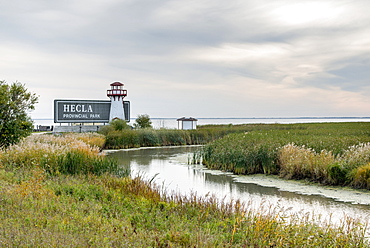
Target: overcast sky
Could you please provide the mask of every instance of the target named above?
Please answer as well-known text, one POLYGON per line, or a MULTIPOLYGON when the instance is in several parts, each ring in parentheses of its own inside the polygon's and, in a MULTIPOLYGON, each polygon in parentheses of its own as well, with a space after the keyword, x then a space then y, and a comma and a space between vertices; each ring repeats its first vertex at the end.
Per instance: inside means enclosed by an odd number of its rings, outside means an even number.
POLYGON ((0 80, 24 83, 29 90, 39 95, 39 102, 32 114, 32 118, 53 118, 53 99, 108 99, 105 94, 111 83, 117 81, 124 83, 128 93, 127 100, 131 100, 131 118, 144 113, 154 117, 272 117, 327 116, 370 116, 370 0, 321 0, 317 1, 291 0, 126 0, 63 0, 59 1, 39 0, 0 0, 0 80))

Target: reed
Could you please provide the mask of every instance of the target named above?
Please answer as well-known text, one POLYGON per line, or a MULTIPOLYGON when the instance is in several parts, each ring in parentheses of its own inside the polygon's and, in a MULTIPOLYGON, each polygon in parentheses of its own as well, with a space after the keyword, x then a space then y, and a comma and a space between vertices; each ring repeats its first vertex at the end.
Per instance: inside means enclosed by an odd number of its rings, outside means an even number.
POLYGON ((257 173, 276 174, 288 179, 303 179, 333 185, 348 185, 356 187, 368 188, 366 169, 370 159, 370 123, 321 123, 317 124, 295 124, 277 125, 275 130, 273 125, 269 125, 270 130, 257 130, 249 132, 230 134, 206 145, 202 152, 203 163, 209 168, 230 171, 237 174, 253 174, 257 173))
POLYGON ((100 154, 100 148, 96 145, 103 145, 105 139, 101 135, 93 134, 68 134, 63 136, 43 135, 38 135, 30 136, 18 144, 10 146, 5 150, 1 152, 0 159, 1 164, 6 168, 16 168, 31 169, 40 167, 46 171, 49 175, 57 175, 61 173, 72 174, 76 174, 80 173, 85 174, 89 173, 96 174, 100 174, 108 172, 113 172, 118 174, 123 173, 119 167, 117 162, 105 157, 100 154))
MULTIPOLYGON (((231 133, 236 133, 254 130, 266 130, 271 129, 271 125, 265 124, 251 125, 212 125, 198 126, 198 129, 194 130, 159 129, 133 129, 135 130, 127 129, 117 130, 110 126, 105 127, 100 133, 106 136, 106 140, 105 149, 115 149, 130 148, 148 146, 161 146, 184 145, 194 145, 205 144, 231 133)), ((280 125, 275 128, 282 128, 280 125)))
POLYGON ((360 166, 353 171, 352 173, 352 177, 353 179, 351 183, 354 187, 361 188, 365 188, 370 190, 370 163, 366 164, 368 165, 364 165, 360 166))
MULTIPOLYGON (((365 238, 366 227, 357 220, 346 219, 338 226, 328 223, 320 226, 314 217, 289 216, 287 209, 276 208, 264 203, 258 210, 249 203, 244 203, 237 200, 227 201, 218 199, 212 195, 200 196, 195 193, 183 195, 173 192, 168 192, 155 184, 153 178, 145 179, 141 176, 131 178, 114 176, 114 167, 104 166, 96 171, 92 165, 94 159, 103 159, 99 148, 72 137, 56 137, 43 135, 39 137, 30 137, 21 143, 0 152, 0 234, 0 245, 6 247, 233 247, 368 247, 369 243, 365 238)), ((260 131, 256 134, 250 132, 244 136, 255 136, 256 142, 247 146, 235 138, 235 148, 241 145, 245 151, 252 148, 256 161, 269 163, 269 153, 278 154, 272 145, 265 146, 262 142, 268 135, 260 131), (268 150, 263 153, 258 150, 268 150)), ((368 168, 361 166, 355 167, 360 174, 354 174, 354 178, 360 178, 367 173, 368 168)), ((348 157, 347 153, 343 150, 340 157, 348 157)), ((216 151, 219 147, 209 146, 216 151)), ((224 154, 228 153, 227 149, 223 149, 224 154)), ((297 144, 297 149, 303 148, 297 144)))
POLYGON ((311 149, 304 146, 297 146, 293 144, 288 144, 279 149, 279 160, 280 170, 279 172, 280 176, 289 179, 309 179, 317 181, 322 181, 328 179, 328 167, 335 163, 335 158, 332 153, 332 152, 324 150, 318 153, 311 149))
POLYGON ((253 209, 251 203, 243 203, 238 200, 224 201, 211 195, 199 196, 195 192, 188 195, 181 195, 175 192, 168 192, 154 183, 154 178, 148 179, 138 176, 133 178, 114 175, 115 166, 105 165, 94 166, 94 161, 105 158, 99 153, 99 148, 90 146, 78 139, 71 137, 42 136, 29 138, 20 143, 0 152, 1 165, 0 170, 0 245, 6 247, 193 247, 365 247, 369 245, 364 236, 365 226, 355 220, 348 219, 337 227, 329 223, 321 227, 311 218, 302 219, 298 216, 288 216, 285 209, 274 208, 268 205, 261 205, 259 210, 253 209))
POLYGON ((219 200, 211 195, 199 196, 195 193, 184 195, 172 193, 163 194, 160 187, 156 186, 152 180, 146 180, 141 177, 129 178, 120 178, 107 174, 99 176, 93 175, 61 175, 52 178, 48 177, 41 171, 35 169, 31 177, 20 182, 16 182, 4 175, 4 169, 0 169, 0 185, 6 185, 1 190, 0 233, 0 243, 5 247, 138 247, 338 247, 369 247, 364 235, 365 227, 356 220, 348 219, 338 226, 328 223, 323 226, 315 224, 315 219, 309 217, 289 216, 286 209, 273 207, 267 204, 261 205, 259 209, 252 209, 250 203, 243 203, 237 200, 231 201, 219 200))

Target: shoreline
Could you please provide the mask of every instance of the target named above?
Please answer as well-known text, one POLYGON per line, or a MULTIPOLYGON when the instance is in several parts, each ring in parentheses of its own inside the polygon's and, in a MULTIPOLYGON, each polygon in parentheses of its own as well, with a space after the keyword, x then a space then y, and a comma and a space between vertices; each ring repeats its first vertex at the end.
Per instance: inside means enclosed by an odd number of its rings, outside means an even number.
POLYGON ((262 174, 250 175, 237 175, 231 174, 231 176, 235 182, 256 184, 265 187, 271 187, 276 188, 280 191, 283 191, 295 193, 302 195, 314 195, 332 199, 335 201, 340 202, 370 206, 370 191, 363 190, 346 187, 321 185, 316 183, 310 183, 306 181, 292 180, 288 180, 279 178, 275 175, 266 175, 262 174))
MULTIPOLYGON (((334 201, 368 206, 370 205, 370 191, 363 189, 358 189, 347 187, 324 185, 318 183, 301 180, 289 180, 280 178, 276 175, 257 174, 251 175, 237 175, 230 172, 209 169, 203 165, 202 166, 201 170, 214 175, 224 175, 229 176, 236 182, 251 184, 255 184, 264 187, 268 187, 275 188, 281 191, 296 193, 300 195, 314 195, 326 198, 333 199, 334 201)), ((200 147, 205 145, 188 145, 184 146, 165 146, 145 147, 122 149, 108 149, 102 151, 106 154, 122 151, 129 151, 149 149, 171 148, 184 147, 200 147)))

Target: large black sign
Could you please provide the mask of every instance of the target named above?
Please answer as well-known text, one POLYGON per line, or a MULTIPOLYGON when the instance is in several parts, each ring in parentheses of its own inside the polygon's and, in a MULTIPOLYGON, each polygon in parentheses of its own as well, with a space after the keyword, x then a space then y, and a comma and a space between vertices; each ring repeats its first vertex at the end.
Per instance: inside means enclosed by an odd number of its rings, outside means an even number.
MULTIPOLYGON (((54 100, 54 122, 57 123, 109 123, 111 101, 109 100, 54 100)), ((130 120, 130 101, 124 101, 123 103, 125 119, 128 123, 130 120)))
POLYGON ((100 123, 104 123, 109 122, 110 107, 111 103, 109 100, 54 100, 54 123, 78 123, 87 122, 91 123, 95 122, 100 123))

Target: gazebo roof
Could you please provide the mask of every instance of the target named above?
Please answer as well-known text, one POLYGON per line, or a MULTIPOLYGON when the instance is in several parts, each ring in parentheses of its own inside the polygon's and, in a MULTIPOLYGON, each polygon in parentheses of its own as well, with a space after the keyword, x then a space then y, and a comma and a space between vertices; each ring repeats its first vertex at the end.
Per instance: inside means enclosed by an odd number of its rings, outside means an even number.
POLYGON ((198 120, 192 117, 188 118, 183 117, 176 120, 179 121, 198 121, 198 120))

